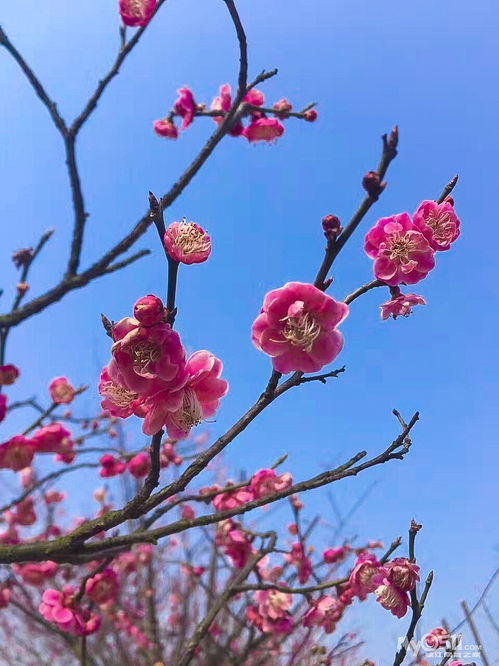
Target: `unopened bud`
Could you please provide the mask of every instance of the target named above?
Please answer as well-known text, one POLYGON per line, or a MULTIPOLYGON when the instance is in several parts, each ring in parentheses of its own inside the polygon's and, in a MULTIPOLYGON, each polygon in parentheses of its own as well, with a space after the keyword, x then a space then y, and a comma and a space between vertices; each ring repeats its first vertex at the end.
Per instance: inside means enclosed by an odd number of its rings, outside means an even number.
POLYGON ((379 198, 379 196, 386 186, 386 182, 382 182, 377 172, 373 171, 368 171, 363 178, 362 183, 363 188, 365 189, 371 199, 375 201, 379 198))
POLYGON ((318 118, 318 114, 316 110, 314 109, 308 109, 304 114, 304 119, 308 122, 313 122, 318 118))
POLYGON ((164 320, 165 316, 165 309, 161 299, 154 295, 150 294, 139 299, 134 306, 134 316, 139 322, 145 326, 151 326, 164 320))
POLYGON ((25 282, 21 282, 17 284, 17 291, 20 296, 25 294, 29 289, 29 285, 25 282))
POLYGON ((335 241, 343 229, 339 219, 336 215, 328 214, 322 218, 322 225, 324 232, 325 237, 330 241, 335 241))
POLYGON ((397 154, 397 150, 399 134, 398 131, 398 126, 394 126, 389 135, 383 135, 383 147, 385 155, 391 159, 393 159, 397 154))

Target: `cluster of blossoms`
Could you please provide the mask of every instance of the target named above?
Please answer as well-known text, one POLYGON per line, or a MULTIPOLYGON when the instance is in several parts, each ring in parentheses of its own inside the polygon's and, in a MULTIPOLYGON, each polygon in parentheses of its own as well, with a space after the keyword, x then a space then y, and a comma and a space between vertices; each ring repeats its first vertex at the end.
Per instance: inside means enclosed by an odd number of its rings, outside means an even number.
POLYGON ((221 398, 227 393, 228 383, 221 378, 222 362, 208 351, 197 351, 187 359, 180 337, 166 320, 167 314, 161 301, 157 296, 149 295, 138 300, 134 308, 135 317, 123 319, 112 326, 113 347, 111 360, 101 373, 99 392, 103 399, 101 407, 115 417, 126 418, 134 414, 144 419, 143 432, 151 436, 165 426, 171 438, 182 439, 188 435, 192 427, 215 415, 221 398))
POLYGON ((377 596, 376 600, 394 615, 400 618, 404 616, 410 603, 408 592, 414 588, 419 578, 419 568, 416 564, 405 558, 396 558, 382 565, 372 553, 366 553, 359 556, 349 578, 349 585, 353 595, 364 601, 368 593, 374 592, 377 596))
POLYGON ((313 285, 299 282, 291 282, 278 289, 269 292, 265 297, 260 314, 252 325, 252 340, 256 348, 271 356, 274 369, 282 373, 288 373, 293 371, 316 372, 329 363, 340 353, 343 345, 343 338, 337 327, 348 316, 348 306, 344 303, 335 300, 313 285))
MULTIPOLYGON (((293 116, 309 122, 315 121, 318 115, 316 110, 310 107, 300 112, 293 112, 293 106, 284 98, 273 104, 271 108, 265 107, 265 99, 263 93, 256 89, 252 89, 247 92, 238 108, 233 115, 228 133, 232 137, 242 136, 250 142, 271 142, 283 135, 284 129, 283 121, 293 116)), ((197 103, 191 90, 187 87, 183 87, 178 90, 178 97, 169 113, 163 118, 155 121, 152 128, 159 136, 172 139, 177 139, 179 135, 179 129, 175 123, 175 117, 181 118, 180 130, 185 130, 193 121, 196 116, 211 116, 216 124, 220 125, 232 109, 233 101, 230 84, 220 85, 219 94, 213 100, 208 111, 204 103, 197 103)))
POLYGON ((441 251, 447 251, 460 234, 460 222, 455 212, 452 198, 448 197, 441 203, 430 201, 423 201, 412 217, 407 212, 380 219, 366 235, 364 247, 367 255, 374 260, 373 268, 375 277, 391 287, 392 299, 381 306, 381 314, 383 319, 400 316, 409 316, 411 309, 414 305, 426 304, 424 298, 412 293, 402 294, 399 285, 415 284, 425 278, 429 272, 435 265, 435 253, 441 251))
MULTIPOLYGON (((101 468, 99 474, 102 478, 108 478, 118 476, 127 471, 136 478, 140 478, 147 475, 151 467, 150 454, 142 451, 133 455, 118 457, 111 454, 104 454, 99 461, 101 468)), ((174 446, 175 442, 171 440, 167 440, 162 446, 160 450, 160 468, 165 469, 171 465, 178 466, 182 464, 183 458, 176 451, 174 446)))
POLYGON ((78 603, 75 598, 77 591, 72 585, 65 585, 61 591, 53 589, 47 589, 43 594, 41 603, 39 607, 39 612, 46 620, 55 624, 63 631, 78 636, 85 636, 95 633, 100 628, 101 618, 98 614, 92 612, 78 603))

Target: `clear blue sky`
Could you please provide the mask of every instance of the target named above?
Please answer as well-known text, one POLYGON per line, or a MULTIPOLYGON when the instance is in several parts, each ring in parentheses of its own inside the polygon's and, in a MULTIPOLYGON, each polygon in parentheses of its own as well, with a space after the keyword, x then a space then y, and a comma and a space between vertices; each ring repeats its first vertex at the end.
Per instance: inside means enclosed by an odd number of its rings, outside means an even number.
MULTIPOLYGON (((222 358, 232 387, 212 431, 218 435, 254 401, 268 375, 268 359, 252 348, 248 332, 266 291, 290 280, 310 281, 323 254, 320 217, 331 211, 346 221, 361 199, 361 175, 377 164, 381 134, 397 122, 401 128, 400 154, 390 169, 386 191, 336 265, 332 294, 339 298, 371 278, 371 264, 362 251, 363 233, 381 216, 406 210, 412 212, 422 199, 436 197, 455 172, 461 176, 455 196, 464 231, 452 252, 440 254, 437 269, 416 288, 429 302, 409 319, 380 322, 378 306, 386 294, 375 291, 358 301, 343 326, 345 375, 329 385, 308 385, 285 396, 235 442, 225 458, 235 468, 256 469, 288 451, 290 470, 301 479, 364 448, 379 452, 398 432, 391 410, 395 406, 405 415, 420 409, 422 418, 414 433, 414 447, 406 462, 387 465, 333 487, 336 502, 346 511, 372 482, 378 483, 350 525, 352 533, 388 541, 405 531, 412 516, 425 525, 418 542, 421 565, 437 572, 422 630, 437 624, 442 616, 458 620, 460 599, 474 600, 497 564, 497 254, 498 54, 499 8, 495 0, 421 0, 417 3, 314 0, 241 0, 238 4, 249 37, 251 74, 277 66, 280 74, 263 88, 270 102, 285 96, 298 106, 317 100, 320 117, 314 125, 288 121, 284 137, 275 146, 255 146, 228 137, 191 186, 166 213, 168 222, 184 215, 209 228, 215 245, 210 263, 181 272, 178 326, 189 349, 208 348, 222 358)), ((222 0, 169 0, 81 133, 78 151, 89 217, 83 262, 86 266, 132 226, 145 210, 147 190, 163 194, 212 130, 212 121, 198 121, 176 144, 154 137, 150 123, 169 109, 179 85, 191 85, 198 100, 211 101, 220 83, 236 81, 238 47, 222 0)), ((17 278, 9 259, 12 249, 32 244, 48 226, 58 230, 30 279, 34 296, 58 280, 65 266, 71 222, 71 208, 59 137, 13 61, 0 50, 0 70, 2 146, 0 156, 2 243, 1 284, 8 291, 17 278)), ((13 332, 7 357, 24 371, 12 397, 33 393, 55 375, 66 374, 76 383, 94 383, 110 347, 98 320, 102 311, 115 320, 128 314, 137 296, 164 290, 165 265, 152 230, 135 247, 150 247, 154 254, 132 267, 69 297, 13 332)), ((2 4, 0 22, 37 72, 65 116, 73 118, 111 62, 117 46, 117 14, 114 0, 24 2, 2 4)), ((373 610, 365 630, 372 643, 371 656, 386 664, 405 621, 393 621, 379 608, 373 610)), ((308 508, 334 523, 325 492, 315 491, 308 508)), ((95 403, 95 392, 81 400, 89 410, 95 403)), ((492 655, 499 644, 485 628, 492 655)), ((79 511, 89 510, 85 497, 80 497, 79 511)))

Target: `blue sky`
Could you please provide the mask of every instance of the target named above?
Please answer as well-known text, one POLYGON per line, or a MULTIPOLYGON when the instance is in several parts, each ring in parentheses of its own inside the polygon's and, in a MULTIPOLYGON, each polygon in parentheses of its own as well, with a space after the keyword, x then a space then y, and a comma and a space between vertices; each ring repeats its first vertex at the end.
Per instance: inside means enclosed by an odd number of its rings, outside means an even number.
MULTIPOLYGON (((405 532, 412 516, 425 525, 418 542, 421 565, 437 572, 422 630, 437 624, 442 616, 457 621, 461 598, 473 602, 497 564, 497 310, 496 277, 498 110, 499 103, 497 41, 499 9, 495 1, 422 0, 417 3, 314 0, 241 0, 238 4, 249 38, 251 74, 277 66, 280 74, 262 88, 271 102, 286 96, 296 107, 318 101, 319 119, 314 125, 289 120, 284 137, 273 146, 255 146, 228 137, 190 187, 166 213, 167 222, 185 215, 209 228, 215 245, 210 263, 180 272, 178 327, 189 349, 209 348, 223 359, 231 390, 211 431, 219 434, 255 400, 268 376, 269 359, 252 348, 248 332, 266 291, 290 280, 311 281, 324 252, 319 218, 330 211, 346 221, 361 200, 360 177, 378 163, 380 135, 396 123, 400 124, 400 153, 389 171, 387 189, 335 265, 332 295, 340 298, 371 278, 371 263, 361 250, 364 232, 381 216, 414 209, 422 199, 435 198, 454 173, 461 175, 455 196, 463 234, 451 252, 439 255, 437 269, 416 288, 429 302, 409 319, 381 322, 378 307, 386 295, 375 290, 357 302, 342 327, 346 344, 338 363, 347 365, 347 372, 329 385, 307 385, 283 397, 231 446, 225 458, 234 469, 254 470, 288 451, 290 471, 302 479, 364 448, 377 453, 398 433, 391 409, 396 406, 405 416, 420 409, 413 450, 406 461, 383 466, 332 488, 337 503, 346 511, 373 481, 378 483, 351 523, 351 533, 388 541, 405 532)), ((78 151, 89 217, 83 262, 86 266, 132 226, 145 210, 148 190, 164 194, 213 129, 211 120, 199 121, 176 143, 160 140, 151 132, 151 122, 168 111, 179 86, 189 84, 199 101, 210 102, 221 83, 236 81, 237 44, 222 0, 169 0, 81 133, 78 151)), ((65 267, 71 223, 71 209, 60 138, 12 60, 0 52, 2 150, 0 154, 2 241, 1 285, 8 293, 17 278, 8 258, 13 249, 34 243, 46 228, 56 226, 56 233, 30 277, 32 296, 58 281, 65 267)), ((30 395, 56 375, 66 374, 76 383, 94 383, 110 349, 98 319, 102 311, 115 320, 128 314, 139 295, 164 292, 166 266, 152 230, 135 247, 152 249, 152 255, 125 271, 99 281, 16 329, 10 340, 8 358, 24 370, 12 396, 30 395)), ((0 11, 0 23, 37 72, 66 118, 75 116, 114 57, 119 30, 114 0, 89 0, 83 3, 25 1, 5 4, 0 11)), ((374 647, 370 654, 385 663, 403 624, 374 607, 365 630, 374 647)), ((335 522, 324 490, 309 497, 309 510, 335 522)), ((89 410, 96 403, 94 389, 80 401, 89 410)), ((483 622, 491 655, 499 647, 483 622)), ((88 506, 84 495, 74 499, 81 512, 88 506)))

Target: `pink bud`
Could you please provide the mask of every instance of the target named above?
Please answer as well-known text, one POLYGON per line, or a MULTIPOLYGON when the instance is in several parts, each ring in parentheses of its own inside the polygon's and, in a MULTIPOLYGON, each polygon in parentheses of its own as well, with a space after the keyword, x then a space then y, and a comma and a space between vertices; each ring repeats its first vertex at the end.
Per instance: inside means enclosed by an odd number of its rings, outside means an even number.
POLYGON ((20 374, 19 370, 16 366, 11 364, 9 364, 0 366, 0 385, 5 386, 14 384, 20 374))
POLYGON ((150 294, 139 299, 134 306, 134 316, 139 322, 145 326, 151 326, 164 320, 165 314, 165 309, 161 299, 154 295, 150 294))
POLYGON ((381 182, 379 175, 374 171, 370 171, 365 174, 362 181, 362 185, 368 194, 370 198, 376 201, 379 197, 379 196, 386 186, 386 182, 381 182))
POLYGON ((199 225, 191 221, 187 222, 185 219, 180 222, 176 221, 171 223, 168 227, 164 236, 164 242, 165 248, 169 256, 175 261, 186 264, 201 263, 207 260, 211 252, 211 238, 199 225))
POLYGON ((178 138, 178 130, 175 124, 168 118, 162 118, 164 119, 156 120, 153 124, 153 129, 157 135, 165 138, 176 139, 178 138))
POLYGON ((322 218, 322 225, 324 232, 325 237, 329 240, 334 241, 342 231, 343 229, 337 216, 329 214, 322 218))
POLYGON ((316 110, 314 109, 308 109, 304 114, 304 119, 308 122, 313 122, 318 118, 318 114, 316 110))

